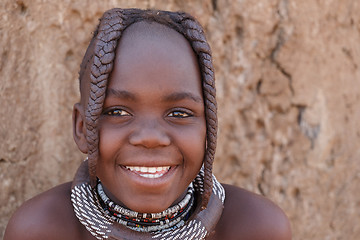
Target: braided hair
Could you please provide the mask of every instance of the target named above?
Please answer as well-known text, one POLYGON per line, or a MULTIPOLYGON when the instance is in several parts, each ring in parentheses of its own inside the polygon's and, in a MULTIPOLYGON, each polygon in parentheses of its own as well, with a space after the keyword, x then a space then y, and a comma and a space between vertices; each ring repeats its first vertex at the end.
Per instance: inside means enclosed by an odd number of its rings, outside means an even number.
POLYGON ((90 70, 90 92, 88 101, 85 112, 86 133, 88 148, 88 156, 90 183, 94 187, 96 183, 96 167, 99 154, 98 146, 99 142, 97 125, 102 111, 108 80, 113 68, 116 48, 121 37, 125 29, 135 22, 146 21, 159 23, 175 30, 184 36, 189 42, 197 57, 201 73, 202 88, 204 99, 206 122, 206 149, 204 159, 204 185, 201 202, 202 209, 206 209, 212 190, 212 166, 215 154, 217 134, 217 111, 214 73, 210 47, 206 40, 202 27, 193 17, 186 13, 182 12, 173 12, 152 10, 130 9, 119 9, 117 8, 106 11, 101 18, 82 62, 79 79, 81 87, 86 67, 90 70))

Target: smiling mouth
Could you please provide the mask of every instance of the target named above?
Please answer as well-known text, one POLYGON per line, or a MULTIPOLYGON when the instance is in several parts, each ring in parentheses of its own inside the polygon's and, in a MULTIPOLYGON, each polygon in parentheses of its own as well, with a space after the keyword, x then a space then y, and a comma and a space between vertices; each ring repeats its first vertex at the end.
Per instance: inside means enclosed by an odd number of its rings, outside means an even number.
POLYGON ((134 166, 125 166, 126 169, 132 172, 137 174, 142 177, 147 178, 152 178, 152 179, 161 177, 169 171, 171 167, 170 166, 152 167, 134 166))

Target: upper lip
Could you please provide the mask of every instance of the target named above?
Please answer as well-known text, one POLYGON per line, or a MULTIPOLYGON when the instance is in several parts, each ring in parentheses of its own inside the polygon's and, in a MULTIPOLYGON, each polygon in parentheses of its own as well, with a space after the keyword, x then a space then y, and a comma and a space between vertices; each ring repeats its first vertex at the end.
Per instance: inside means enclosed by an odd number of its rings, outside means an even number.
POLYGON ((183 162, 183 158, 182 154, 178 151, 173 150, 169 149, 168 150, 164 149, 163 150, 159 149, 149 149, 145 150, 141 148, 130 148, 122 151, 117 154, 116 159, 116 164, 123 166, 130 166, 149 167, 153 167, 172 166, 179 165, 183 162))

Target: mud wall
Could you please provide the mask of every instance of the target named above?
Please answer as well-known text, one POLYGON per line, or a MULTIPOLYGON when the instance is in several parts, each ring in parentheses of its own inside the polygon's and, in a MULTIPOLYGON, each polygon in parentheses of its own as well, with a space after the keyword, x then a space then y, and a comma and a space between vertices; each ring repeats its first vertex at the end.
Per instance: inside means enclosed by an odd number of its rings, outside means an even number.
POLYGON ((143 0, 82 1, 1 0, 0 5, 0 229, 0 238, 10 216, 21 203, 40 192, 60 183, 71 180, 79 163, 85 157, 79 153, 72 139, 72 126, 71 121, 72 105, 79 99, 77 78, 81 59, 98 19, 104 10, 114 7, 160 8, 167 10, 185 10, 196 16, 206 29, 208 39, 212 47, 216 72, 219 108, 219 142, 215 167, 215 173, 221 181, 234 184, 266 196, 282 207, 290 218, 295 240, 310 239, 356 239, 360 234, 360 163, 360 14, 360 2, 356 0, 302 0, 247 0, 233 1, 227 0, 165 1, 143 0))

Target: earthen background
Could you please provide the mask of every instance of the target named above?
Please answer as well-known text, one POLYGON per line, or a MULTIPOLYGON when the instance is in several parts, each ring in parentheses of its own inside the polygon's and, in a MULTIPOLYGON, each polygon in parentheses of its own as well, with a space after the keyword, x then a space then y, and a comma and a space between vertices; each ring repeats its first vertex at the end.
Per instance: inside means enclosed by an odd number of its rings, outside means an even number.
POLYGON ((60 183, 71 180, 77 167, 84 157, 77 149, 72 138, 72 105, 79 100, 77 76, 81 59, 96 24, 103 11, 113 7, 158 8, 168 10, 183 10, 195 15, 203 25, 212 48, 216 72, 219 110, 219 142, 214 172, 222 182, 231 183, 264 195, 282 207, 290 219, 295 240, 312 239, 360 239, 360 166, 359 162, 360 150, 360 0, 240 0, 236 1, 224 0, 173 0, 165 1, 143 0, 81 1, 0 0, 0 233, 1 237, 10 216, 21 203, 39 193, 60 183))

